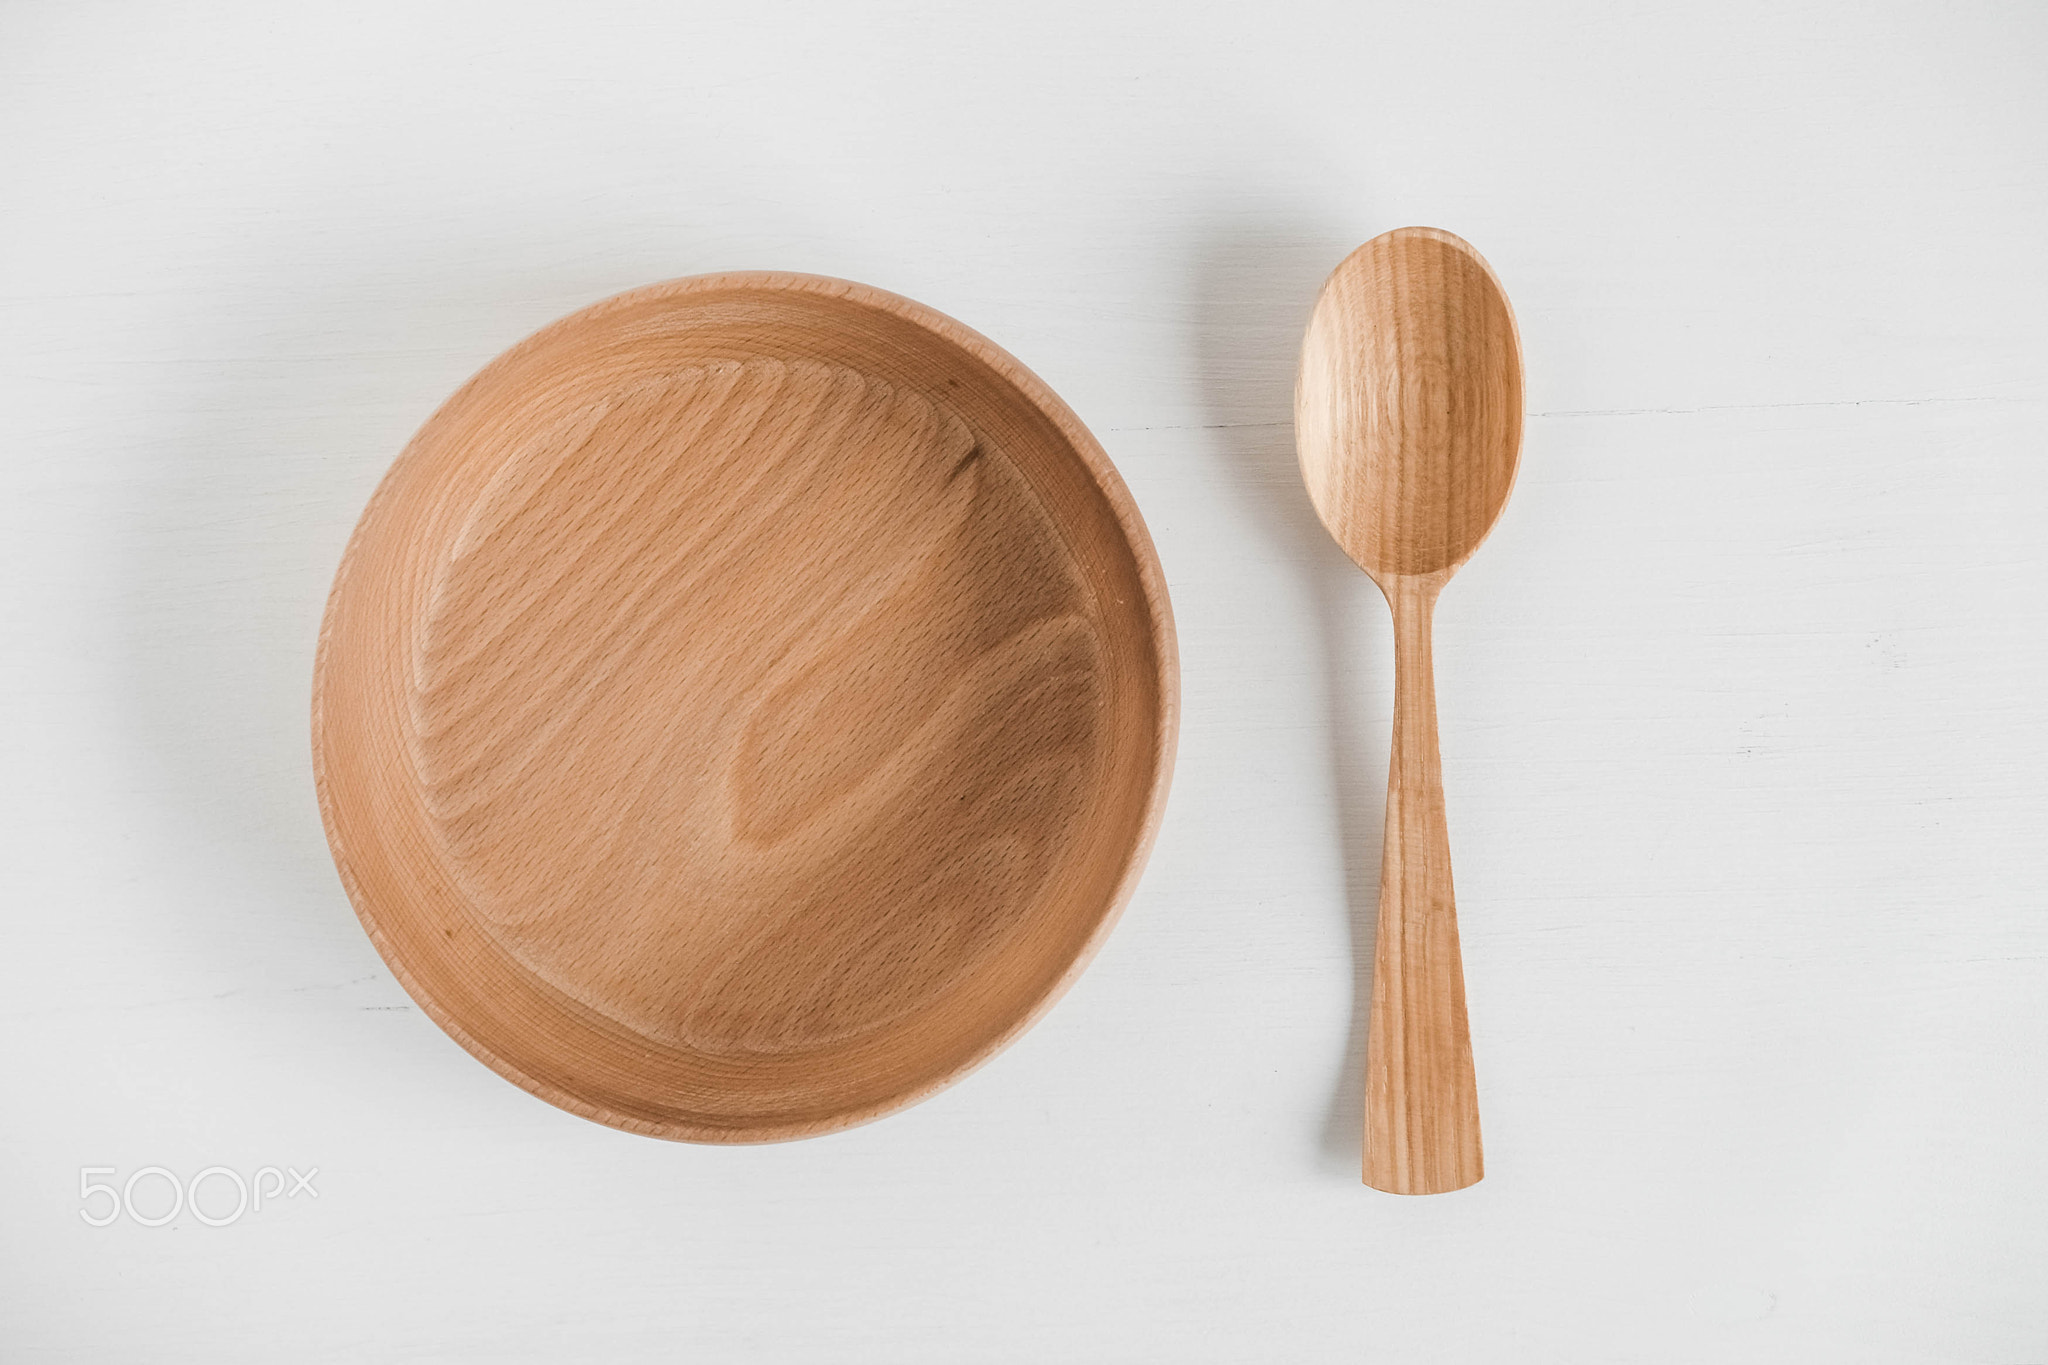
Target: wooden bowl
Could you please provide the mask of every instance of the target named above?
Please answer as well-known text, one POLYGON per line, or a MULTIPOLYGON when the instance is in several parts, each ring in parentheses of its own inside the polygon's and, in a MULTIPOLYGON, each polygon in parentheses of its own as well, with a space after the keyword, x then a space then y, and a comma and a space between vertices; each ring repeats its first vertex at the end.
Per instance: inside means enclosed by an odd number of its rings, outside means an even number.
POLYGON ((1097 442, 1038 378, 983 337, 924 306, 848 282, 780 273, 685 278, 620 295, 553 324, 492 362, 427 422, 380 484, 348 546, 325 613, 313 695, 314 765, 325 827, 343 882, 371 937, 407 991, 462 1045, 513 1082, 574 1113, 635 1132, 698 1142, 768 1141, 819 1134, 871 1119, 930 1095, 1017 1037, 1080 972, 1133 888, 1163 808, 1177 724, 1177 655, 1163 575, 1137 509, 1097 442))

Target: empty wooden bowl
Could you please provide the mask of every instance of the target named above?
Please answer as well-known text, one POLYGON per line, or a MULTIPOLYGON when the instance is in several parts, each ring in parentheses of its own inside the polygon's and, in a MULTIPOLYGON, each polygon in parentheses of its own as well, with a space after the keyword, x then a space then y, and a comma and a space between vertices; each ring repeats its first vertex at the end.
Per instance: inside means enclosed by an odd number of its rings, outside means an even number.
POLYGON ((841 1129, 921 1099, 996 1052, 1040 1015, 1084 966, 1133 888, 1165 801, 1178 713, 1175 642, 1163 577, 1138 511, 1096 441, 1041 381, 989 341, 927 307, 843 280, 735 273, 670 282, 609 299, 542 330, 489 365, 428 421, 377 489, 348 547, 326 611, 314 684, 314 753, 321 808, 339 872, 372 940, 421 1007, 478 1058, 538 1096, 594 1120, 658 1137, 719 1142, 779 1140, 841 1129))

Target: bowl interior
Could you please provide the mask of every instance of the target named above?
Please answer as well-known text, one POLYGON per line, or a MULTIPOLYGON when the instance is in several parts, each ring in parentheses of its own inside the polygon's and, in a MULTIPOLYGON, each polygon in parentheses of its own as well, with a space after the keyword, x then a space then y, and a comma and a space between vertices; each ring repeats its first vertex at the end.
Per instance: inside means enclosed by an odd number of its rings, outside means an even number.
POLYGON ((352 541, 329 606, 315 688, 316 760, 330 839, 353 901, 396 973, 442 1026, 508 1077, 575 1112, 637 1131, 698 1140, 759 1140, 826 1131, 889 1111, 949 1081, 1023 1029, 1083 964, 1133 883, 1164 794, 1174 711, 1171 630, 1156 561, 1128 496, 1085 429, 1016 362, 957 324, 891 295, 812 277, 727 275, 657 286, 602 303, 546 329, 493 363, 428 422, 381 485, 352 541))

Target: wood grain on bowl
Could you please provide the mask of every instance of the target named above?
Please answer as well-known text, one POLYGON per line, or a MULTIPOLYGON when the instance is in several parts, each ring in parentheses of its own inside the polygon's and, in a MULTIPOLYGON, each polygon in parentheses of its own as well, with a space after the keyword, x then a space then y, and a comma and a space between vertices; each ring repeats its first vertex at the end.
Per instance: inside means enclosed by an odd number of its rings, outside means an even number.
POLYGON ((534 1093, 601 1122, 674 1139, 751 1142, 831 1131, 910 1103, 958 1076, 1026 1027, 1086 963, 1133 886, 1163 806, 1178 711, 1174 640, 1161 572, 1135 507, 1098 445, 1040 381, 989 342, 931 310, 873 289, 813 277, 753 274, 687 279, 621 296, 556 323, 491 364, 428 422, 381 485, 352 540, 329 603, 315 683, 315 748, 322 807, 337 863, 364 923, 407 988, 465 1047, 534 1093))

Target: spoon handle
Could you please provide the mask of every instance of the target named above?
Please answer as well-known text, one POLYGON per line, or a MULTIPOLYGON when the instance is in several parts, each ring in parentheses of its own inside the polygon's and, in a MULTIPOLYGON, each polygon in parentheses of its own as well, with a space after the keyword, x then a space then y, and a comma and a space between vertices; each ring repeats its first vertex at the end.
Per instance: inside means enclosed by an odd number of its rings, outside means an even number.
POLYGON ((1396 642, 1396 689, 1371 1016, 1368 1035, 1363 1179, 1368 1186, 1394 1193, 1423 1194, 1456 1190, 1479 1181, 1484 1169, 1456 916, 1437 731, 1431 636, 1434 604, 1447 574, 1388 575, 1380 584, 1393 612, 1396 642))

